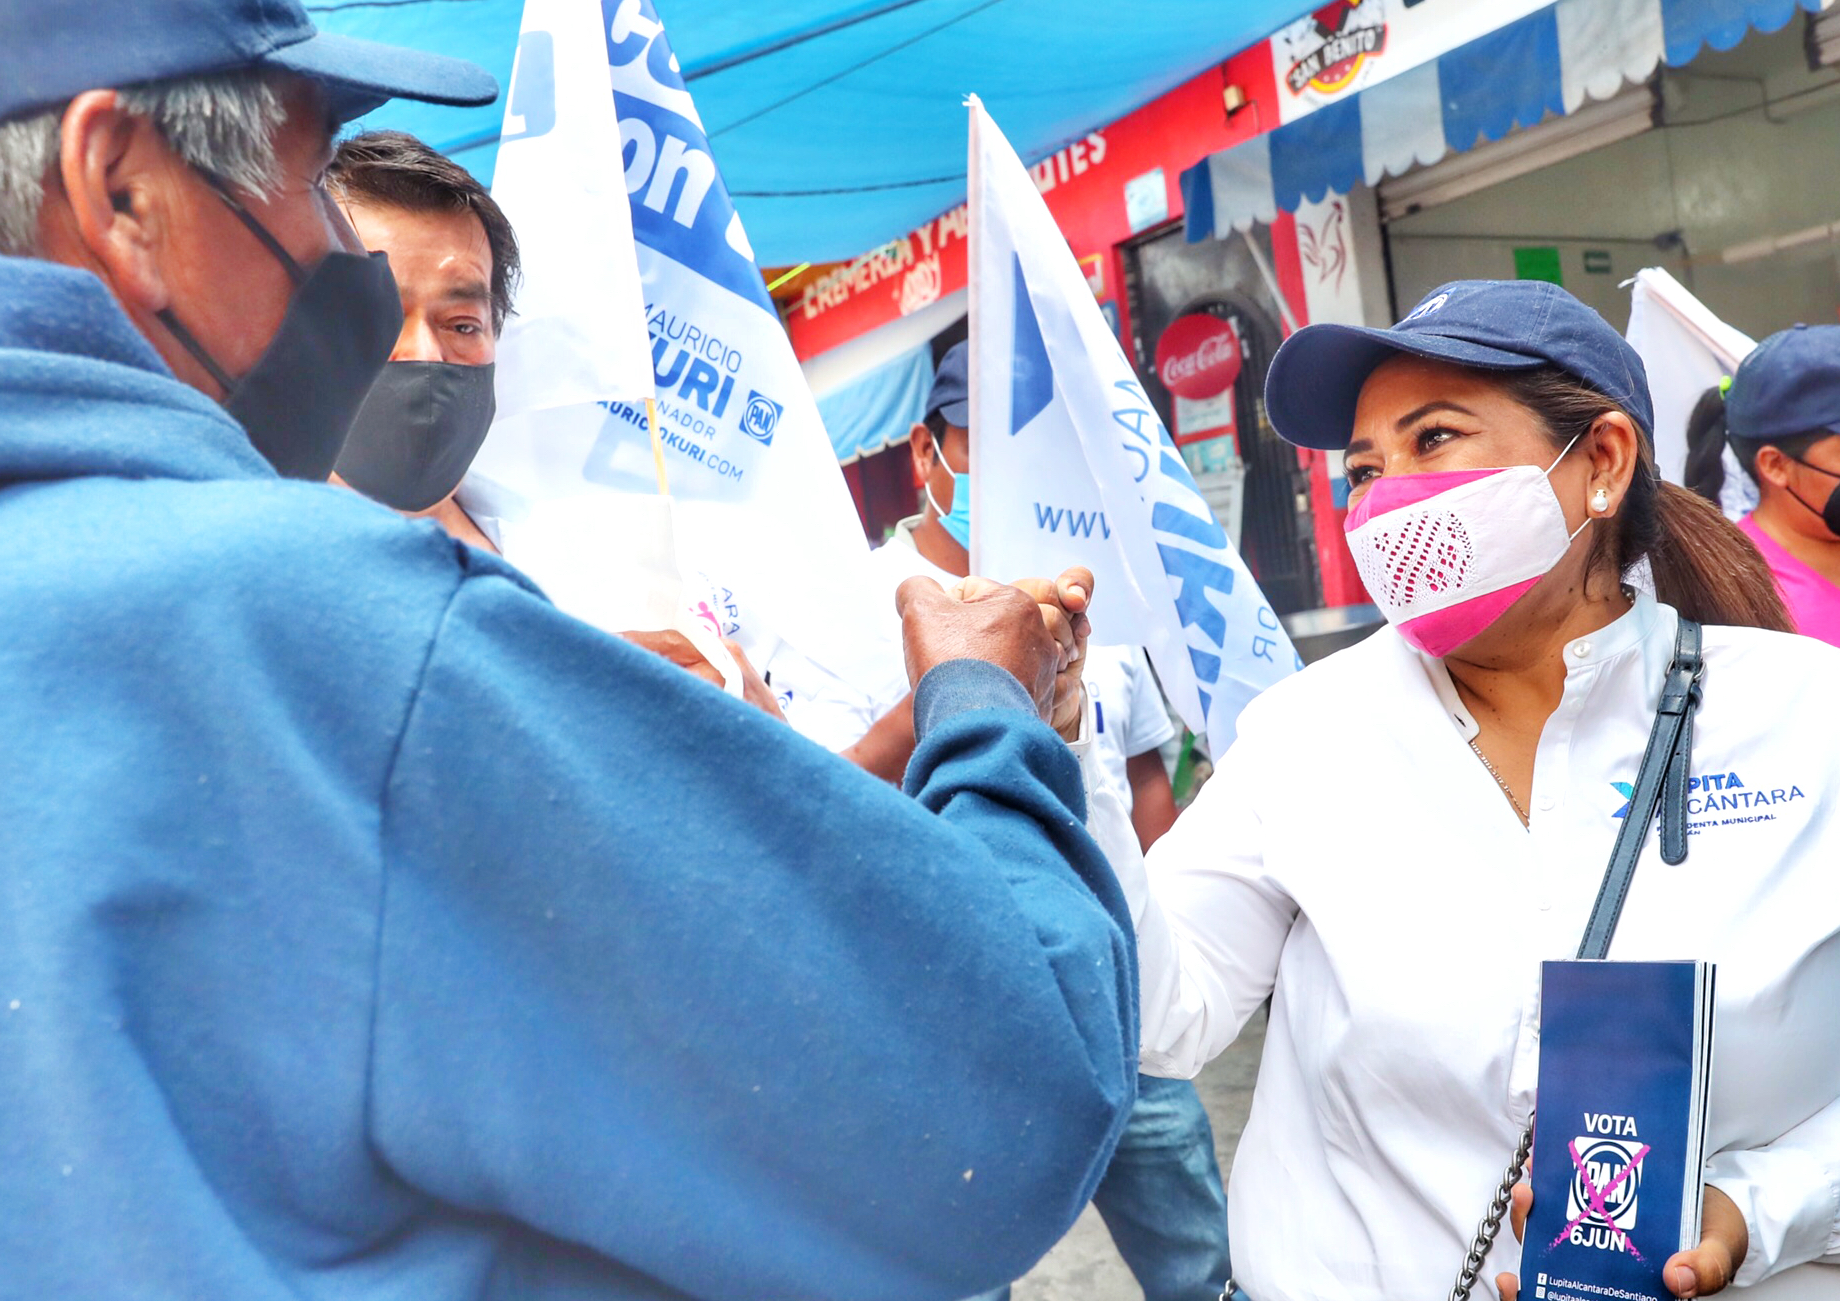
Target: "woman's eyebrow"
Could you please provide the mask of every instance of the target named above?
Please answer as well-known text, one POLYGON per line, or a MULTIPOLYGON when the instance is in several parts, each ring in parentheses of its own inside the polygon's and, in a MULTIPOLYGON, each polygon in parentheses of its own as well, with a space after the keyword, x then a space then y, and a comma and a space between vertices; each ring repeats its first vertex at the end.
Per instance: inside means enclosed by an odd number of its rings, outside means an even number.
POLYGON ((1445 400, 1435 400, 1419 407, 1397 419, 1394 427, 1401 432, 1427 415, 1439 411, 1450 411, 1476 418, 1476 413, 1457 403, 1445 400))

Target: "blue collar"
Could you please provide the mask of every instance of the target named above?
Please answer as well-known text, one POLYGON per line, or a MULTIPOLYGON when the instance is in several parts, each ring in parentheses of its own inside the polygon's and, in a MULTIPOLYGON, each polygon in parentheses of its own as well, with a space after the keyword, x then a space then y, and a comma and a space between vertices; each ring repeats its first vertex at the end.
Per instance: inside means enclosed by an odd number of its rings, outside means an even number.
POLYGON ((0 429, 0 483, 53 480, 97 475, 195 480, 274 477, 274 471, 251 445, 241 427, 214 402, 177 380, 98 278, 87 272, 41 260, 0 257, 0 429))

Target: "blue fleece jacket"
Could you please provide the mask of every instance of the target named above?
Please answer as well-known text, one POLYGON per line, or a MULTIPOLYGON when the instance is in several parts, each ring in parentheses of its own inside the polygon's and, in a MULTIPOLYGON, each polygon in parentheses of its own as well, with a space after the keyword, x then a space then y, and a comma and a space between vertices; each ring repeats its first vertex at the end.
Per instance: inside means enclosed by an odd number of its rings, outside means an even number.
POLYGON ((1128 909, 1082 822, 1078 768, 1006 673, 973 661, 941 665, 921 685, 909 799, 665 663, 563 616, 512 568, 340 490, 277 479, 217 406, 175 381, 93 277, 38 261, 0 260, 0 1297, 77 1299, 742 1298, 948 1301, 1018 1275, 1067 1228, 1102 1173, 1135 1088, 1135 989, 1128 909))

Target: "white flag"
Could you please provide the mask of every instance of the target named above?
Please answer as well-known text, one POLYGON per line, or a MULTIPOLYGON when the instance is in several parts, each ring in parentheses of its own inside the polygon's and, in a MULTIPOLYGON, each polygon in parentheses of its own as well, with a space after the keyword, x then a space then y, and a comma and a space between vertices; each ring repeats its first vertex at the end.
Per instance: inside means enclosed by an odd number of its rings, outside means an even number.
MULTIPOLYGON (((523 275, 514 314, 508 320, 498 349, 496 387, 500 425, 542 410, 616 400, 644 402, 652 393, 641 285, 621 166, 619 135, 596 6, 573 0, 526 0, 492 193, 519 238, 523 275)), ((488 442, 478 464, 496 479, 519 478, 540 494, 580 487, 580 471, 543 454, 543 439, 524 428, 488 442)))
MULTIPOLYGON (((705 575, 725 612, 724 633, 738 640, 758 667, 768 669, 782 643, 841 683, 867 691, 885 676, 879 631, 886 614, 868 608, 867 542, 809 388, 769 295, 664 31, 649 0, 583 6, 609 16, 594 38, 594 49, 609 77, 644 304, 643 356, 655 386, 664 462, 677 515, 679 552, 687 572, 705 575)), ((655 483, 654 455, 642 406, 629 399, 613 403, 586 440, 574 448, 576 473, 592 484, 642 493, 655 483)), ((801 701, 793 700, 786 714, 799 727, 801 701)), ((784 689, 788 673, 775 673, 773 686, 784 689)))
POLYGON ((519 238, 524 280, 497 351, 497 418, 462 491, 469 509, 491 516, 504 556, 535 579, 562 610, 612 632, 678 630, 696 644, 738 696, 742 687, 739 669, 704 616, 700 582, 687 582, 679 558, 672 501, 665 496, 613 493, 584 477, 583 467, 614 401, 644 407, 653 390, 643 302, 598 6, 575 0, 526 0, 493 193, 519 238))
POLYGON ((970 355, 972 571, 1002 577, 1054 573, 1079 563, 1095 572, 1094 642, 1145 646, 1172 705, 1215 755, 1231 744, 1239 711, 1250 698, 1301 665, 1281 625, 1205 502, 1110 330, 1070 249, 1025 168, 977 99, 970 100, 970 355))
MULTIPOLYGON (((1661 477, 1680 484, 1687 453, 1685 431, 1691 411, 1704 392, 1735 371, 1738 364, 1756 345, 1747 335, 1718 318, 1664 269, 1650 268, 1638 272, 1633 281, 1630 319, 1626 337, 1645 363, 1654 410, 1654 449, 1661 477)), ((1726 514, 1736 520, 1756 506, 1757 489, 1728 447, 1723 454, 1725 477, 1720 503, 1726 514)))

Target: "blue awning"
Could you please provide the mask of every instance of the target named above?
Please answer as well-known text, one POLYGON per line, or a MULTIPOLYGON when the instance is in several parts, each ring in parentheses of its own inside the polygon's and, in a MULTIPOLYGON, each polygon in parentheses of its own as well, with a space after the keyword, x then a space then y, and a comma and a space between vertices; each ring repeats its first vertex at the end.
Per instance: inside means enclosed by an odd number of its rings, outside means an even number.
POLYGON ((1188 240, 1197 241, 1229 234, 1364 182, 1370 185, 1555 116, 1572 113, 1589 100, 1608 99, 1629 82, 1644 80, 1661 63, 1676 67, 1693 59, 1703 46, 1730 49, 1752 28, 1772 32, 1787 23, 1799 8, 1817 12, 1822 0, 1560 0, 1421 65, 1204 160, 1181 176, 1188 240))
MULTIPOLYGON (((1043 157, 1230 57, 1320 4, 1320 0, 1172 0, 1123 5, 1110 0, 791 0, 776 4, 739 4, 732 0, 656 0, 732 195, 763 265, 844 259, 908 232, 964 199, 966 151, 965 93, 978 92, 1025 160, 1043 157)), ((321 28, 471 58, 509 84, 522 0, 308 0, 307 7, 321 28)), ((367 117, 365 125, 412 131, 490 181, 503 105, 472 110, 393 103, 367 117)))
POLYGON ((819 411, 840 463, 846 464, 907 440, 913 425, 922 419, 934 376, 931 342, 919 346, 870 371, 841 388, 818 399, 819 411))

